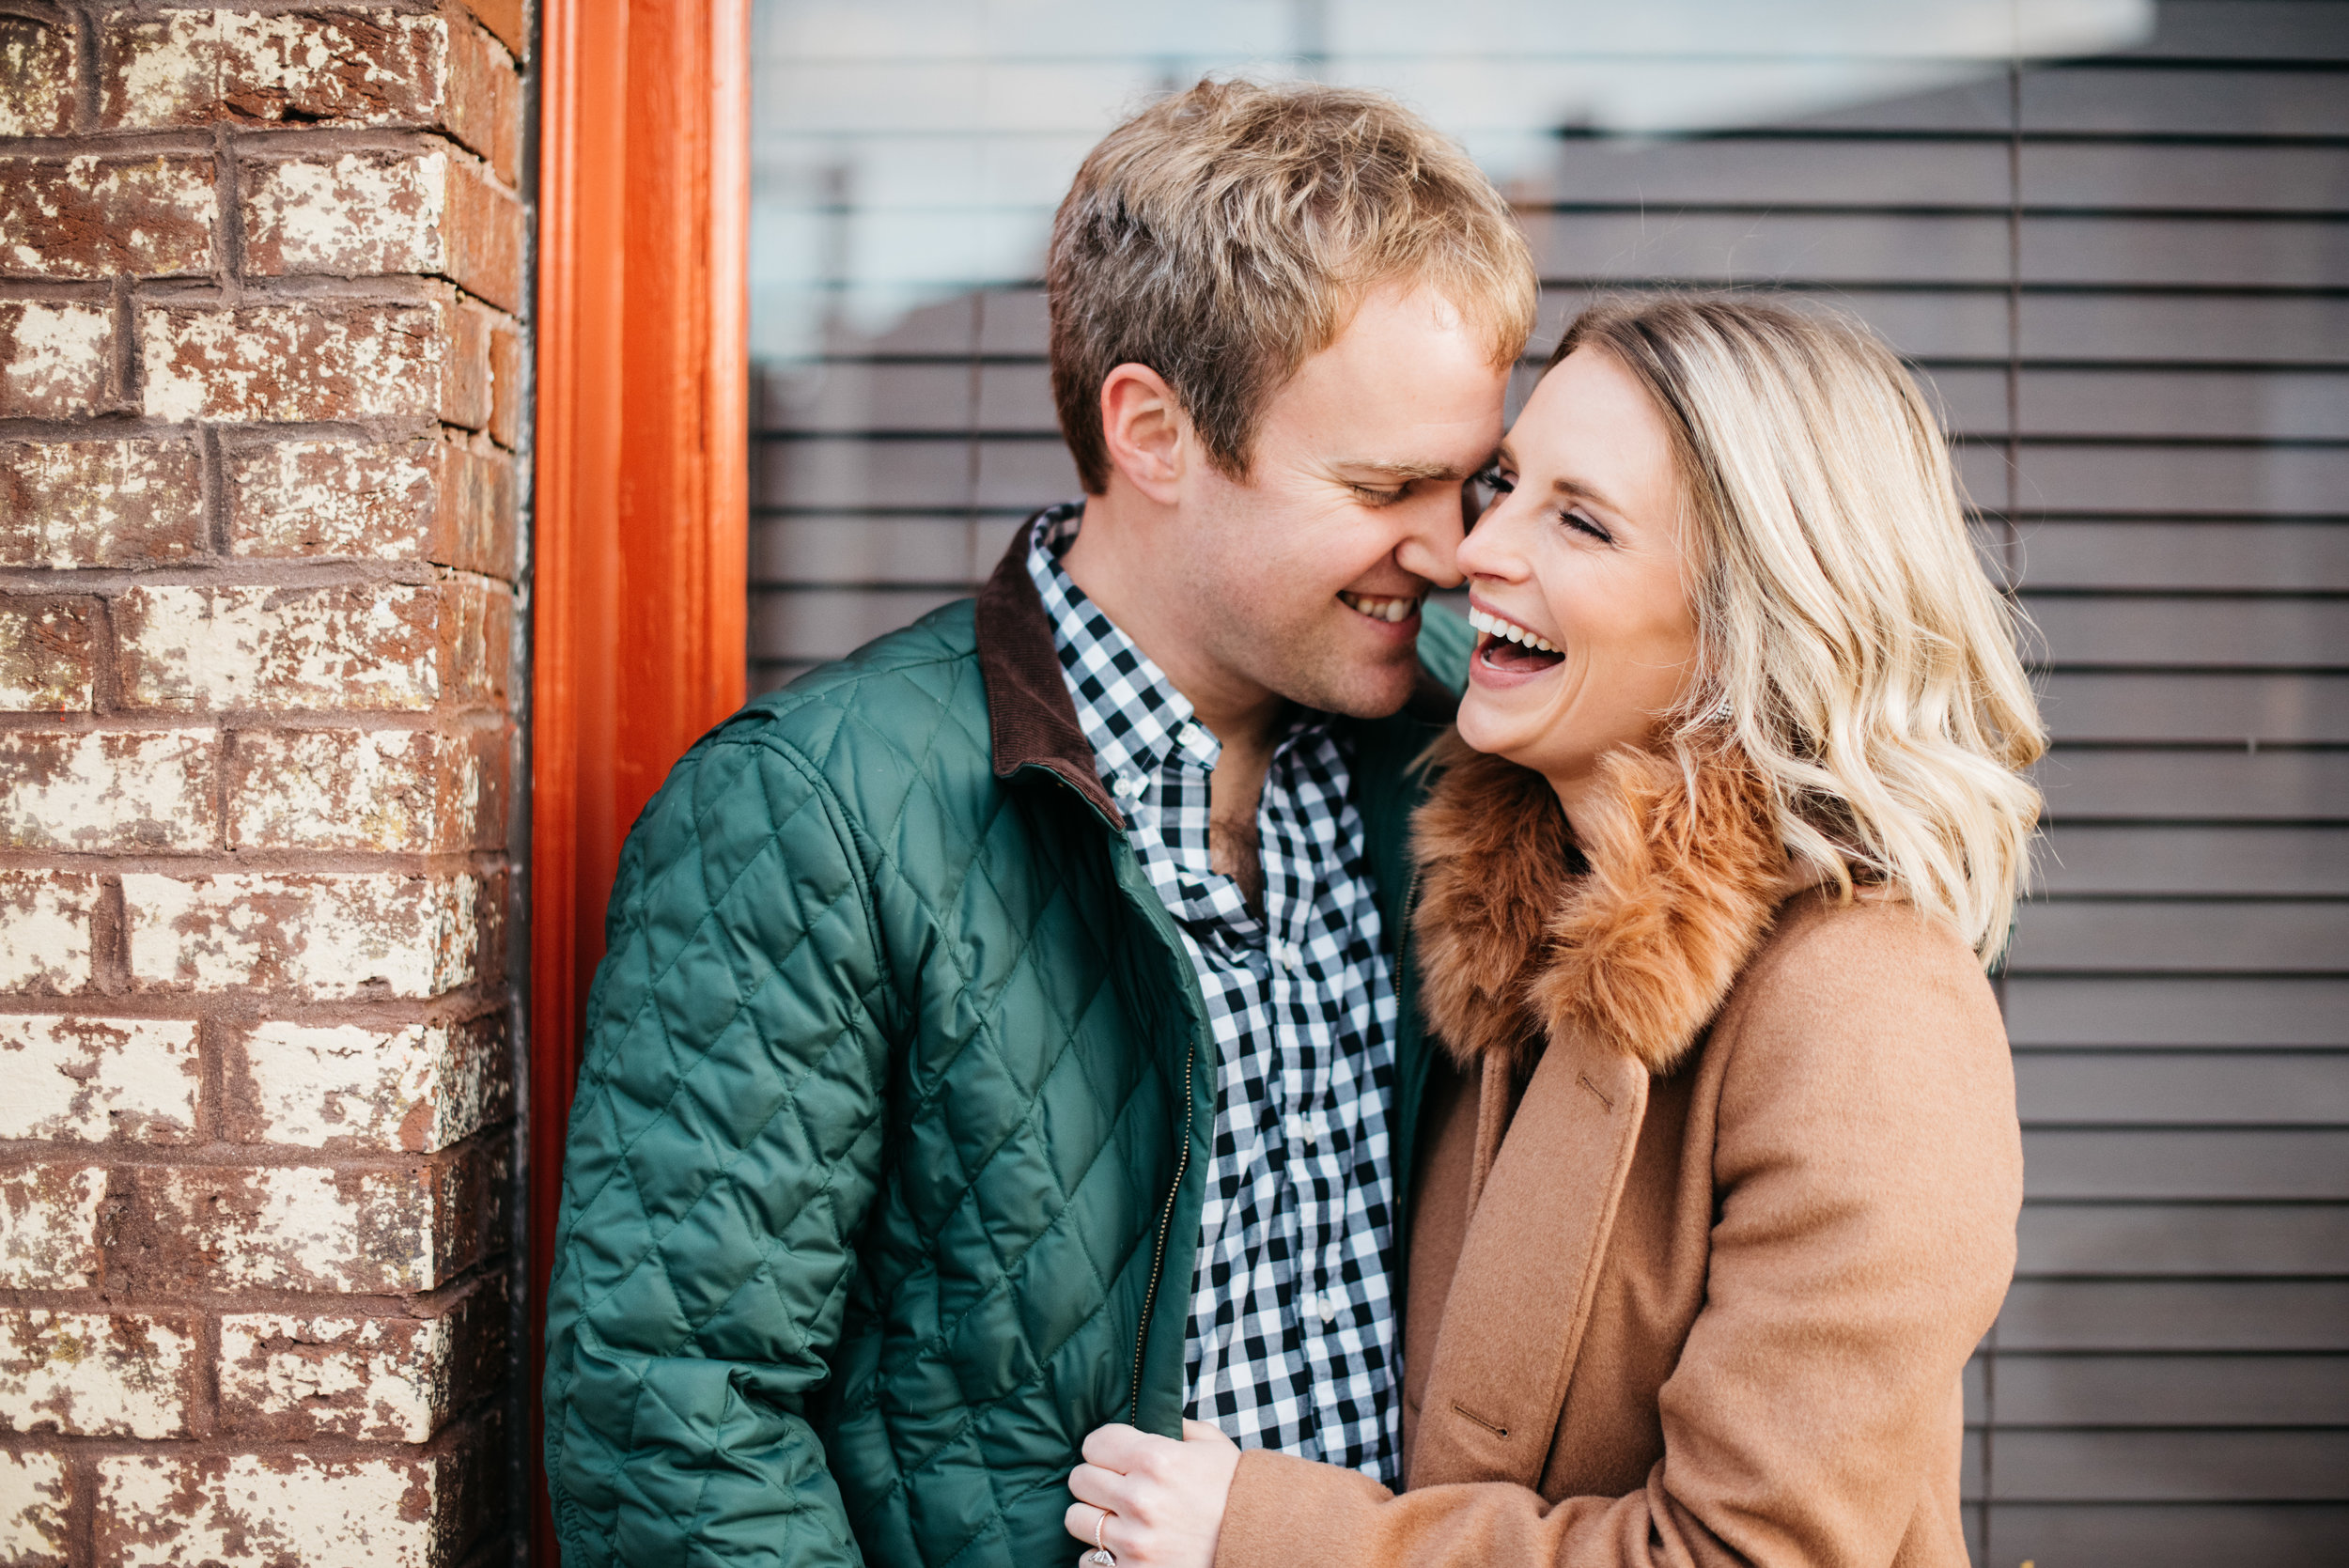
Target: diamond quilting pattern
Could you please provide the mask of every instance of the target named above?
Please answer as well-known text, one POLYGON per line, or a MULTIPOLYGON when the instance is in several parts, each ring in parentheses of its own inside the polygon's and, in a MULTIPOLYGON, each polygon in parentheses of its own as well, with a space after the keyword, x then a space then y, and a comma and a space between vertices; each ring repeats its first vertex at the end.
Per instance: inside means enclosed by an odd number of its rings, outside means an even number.
POLYGON ((1177 1110, 1159 1017, 1113 968, 1128 938, 1100 822, 1074 797, 993 780, 967 605, 952 607, 739 715, 689 753, 635 828, 620 868, 572 1127, 549 1327, 549 1462, 569 1562, 659 1561, 688 1538, 712 1561, 738 1531, 744 1559, 854 1562, 852 1525, 879 1561, 1010 1565, 1056 1554, 1064 1477, 1083 1432, 1122 1413, 1157 1205, 1171 1174, 1177 1110))

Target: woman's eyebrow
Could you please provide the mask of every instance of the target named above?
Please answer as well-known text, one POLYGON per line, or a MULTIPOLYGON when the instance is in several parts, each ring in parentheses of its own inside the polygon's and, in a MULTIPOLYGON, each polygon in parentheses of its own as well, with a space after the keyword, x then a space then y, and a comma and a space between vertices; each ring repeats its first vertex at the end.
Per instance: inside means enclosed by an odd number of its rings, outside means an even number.
POLYGON ((1553 493, 1594 503, 1602 509, 1624 516, 1624 508, 1610 501, 1605 493, 1587 482, 1571 477, 1563 477, 1553 480, 1551 488, 1553 493))

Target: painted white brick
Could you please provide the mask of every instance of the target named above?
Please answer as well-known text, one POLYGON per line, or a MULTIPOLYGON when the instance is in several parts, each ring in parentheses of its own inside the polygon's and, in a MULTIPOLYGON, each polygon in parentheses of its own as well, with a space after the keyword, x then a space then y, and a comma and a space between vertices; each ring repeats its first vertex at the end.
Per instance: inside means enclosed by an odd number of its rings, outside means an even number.
POLYGON ((68 1550, 68 1486, 63 1457, 54 1453, 28 1452, 20 1454, 0 1452, 0 1562, 65 1562, 68 1550))
POLYGON ((132 733, 8 733, 0 741, 0 846, 86 852, 129 849, 191 850, 210 847, 214 838, 213 781, 218 753, 217 733, 208 730, 132 733))
POLYGON ((63 995, 83 989, 90 978, 90 918, 97 893, 96 879, 80 874, 13 871, 0 871, 0 989, 63 995))
POLYGON ((67 418, 91 413, 105 398, 113 325, 112 312, 103 304, 0 302, 0 416, 67 418))
POLYGON ((307 1026, 274 1020, 254 1027, 228 1054, 229 1137, 242 1141, 366 1150, 429 1152, 449 1146, 477 1130, 490 1113, 503 1114, 506 1102, 501 1032, 482 1025, 411 1025, 389 1031, 355 1026, 307 1026))
POLYGON ((40 1289, 83 1289, 93 1283, 101 1266, 97 1229, 108 1174, 103 1169, 59 1165, 42 1165, 0 1172, 0 1287, 40 1289))
POLYGON ((479 944, 479 877, 352 873, 303 875, 234 874, 185 878, 155 874, 124 874, 122 881, 132 982, 140 987, 198 990, 267 987, 319 998, 434 996, 474 980, 479 944))
POLYGON ((64 1434, 158 1438, 186 1436, 190 1370, 199 1346, 186 1325, 132 1313, 113 1314, 30 1310, 0 1312, 0 1425, 14 1431, 54 1430, 64 1434))
POLYGON ((19 1015, 0 1017, 0 1138, 103 1140, 113 1137, 149 1143, 179 1143, 194 1137, 200 1072, 195 1023, 180 1020, 19 1015))
POLYGON ((220 1389, 223 1409, 266 1421, 272 1415, 296 1414, 306 1430, 359 1438, 423 1442, 430 1438, 449 1403, 454 1319, 381 1318, 270 1313, 227 1315, 222 1321, 220 1389))
POLYGON ((250 1289, 275 1288, 340 1291, 414 1291, 439 1285, 435 1226, 443 1216, 437 1185, 429 1172, 392 1171, 346 1172, 320 1167, 224 1168, 205 1166, 139 1172, 132 1219, 179 1249, 179 1280, 150 1279, 160 1288, 250 1289))
POLYGON ((440 693, 438 658, 440 595, 428 586, 381 584, 303 591, 260 587, 158 586, 131 588, 115 602, 115 620, 120 646, 121 700, 126 706, 195 712, 256 706, 420 709, 430 706, 440 693))
POLYGON ((247 733, 238 737, 230 804, 231 843, 241 847, 359 848, 390 851, 429 851, 439 844, 441 737, 426 732, 318 729, 247 733))
POLYGON ((150 1455, 112 1456, 98 1461, 97 1530, 100 1560, 122 1568, 176 1568, 181 1564, 250 1563, 305 1568, 439 1568, 443 1483, 438 1460, 423 1457, 334 1460, 303 1455, 272 1454, 206 1458, 150 1455))

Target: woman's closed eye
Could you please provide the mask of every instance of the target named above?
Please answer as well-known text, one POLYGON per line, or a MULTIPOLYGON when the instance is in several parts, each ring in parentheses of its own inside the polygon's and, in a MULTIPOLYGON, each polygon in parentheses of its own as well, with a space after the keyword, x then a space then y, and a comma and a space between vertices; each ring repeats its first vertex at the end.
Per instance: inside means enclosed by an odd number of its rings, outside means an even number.
POLYGON ((1580 510, 1569 508, 1560 513, 1558 520, 1601 543, 1611 544, 1615 541, 1612 534, 1602 524, 1580 510))

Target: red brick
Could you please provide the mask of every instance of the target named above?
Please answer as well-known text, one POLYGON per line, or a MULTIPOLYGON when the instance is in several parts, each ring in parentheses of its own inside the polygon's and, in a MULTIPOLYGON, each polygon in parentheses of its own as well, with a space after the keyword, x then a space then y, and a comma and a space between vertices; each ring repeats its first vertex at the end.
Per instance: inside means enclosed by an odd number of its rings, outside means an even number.
POLYGON ((132 159, 80 157, 66 161, 0 158, 0 276, 89 279, 119 275, 163 276, 210 273, 213 267, 214 165, 210 157, 160 156, 132 159))
POLYGON ((87 414, 111 405, 116 394, 113 358, 114 321, 111 310, 98 303, 0 301, 0 416, 60 419, 87 414))
POLYGON ((446 337, 439 393, 440 416, 444 422, 473 430, 485 429, 490 418, 492 388, 490 345, 496 324, 506 318, 484 307, 459 299, 446 312, 446 337))
POLYGON ((490 181, 481 164, 441 143, 409 153, 364 152, 247 164, 244 185, 245 266, 255 275, 314 273, 349 277, 399 274, 439 274, 504 309, 517 308, 521 298, 523 214, 518 200, 490 181))
POLYGON ((503 705, 506 697, 513 629, 513 595, 504 587, 460 581, 446 585, 442 621, 442 692, 452 702, 490 702, 503 705))
POLYGON ((395 416, 439 417, 476 427, 481 420, 469 400, 453 409, 451 356, 459 351, 484 352, 470 341, 483 330, 471 320, 481 309, 452 299, 410 304, 327 305, 305 303, 238 306, 148 306, 141 321, 146 411, 164 420, 327 421, 395 416))
MULTIPOLYGON (((75 75, 73 38, 70 28, 22 16, 0 15, 0 136, 60 136, 70 132, 75 75)), ((5 1550, 4 1536, 0 1536, 0 1550, 5 1550)))
POLYGON ((189 442, 85 441, 46 442, 0 442, 0 565, 23 567, 135 567, 181 560, 200 548, 202 520, 202 465, 196 447, 189 442))
POLYGON ((432 123, 440 109, 446 24, 440 18, 368 10, 274 14, 191 8, 148 17, 117 13, 104 23, 99 44, 100 123, 105 129, 143 129, 226 123, 265 124, 284 122, 374 126, 432 123))
POLYGON ((422 1443, 434 1436, 474 1390, 499 1380, 506 1349, 506 1296, 503 1281, 493 1278, 463 1293, 430 1315, 387 1317, 320 1312, 233 1314, 223 1317, 219 1409, 222 1427, 240 1436, 279 1440, 329 1436, 422 1443))
MULTIPOLYGON (((529 39, 522 0, 475 0, 472 11, 518 60, 527 57, 529 39)), ((453 5, 446 8, 453 13, 460 8, 453 5)))
POLYGON ((450 135, 488 160, 499 179, 510 187, 517 183, 521 144, 521 84, 513 58, 486 29, 466 23, 460 11, 449 13, 447 100, 443 118, 450 135))
POLYGON ((93 704, 94 601, 81 598, 0 598, 0 711, 88 711, 93 704))
POLYGON ((93 918, 100 894, 95 877, 77 873, 0 870, 0 990, 37 995, 70 994, 85 989, 91 976, 93 918))
POLYGON ((447 566, 511 582, 518 571, 517 475, 514 458, 495 451, 471 450, 453 442, 436 447, 439 504, 431 559, 447 566))
POLYGON ((518 449, 526 402, 523 376, 522 342, 518 323, 502 318, 493 324, 490 345, 492 397, 489 432, 495 442, 510 451, 518 449))

